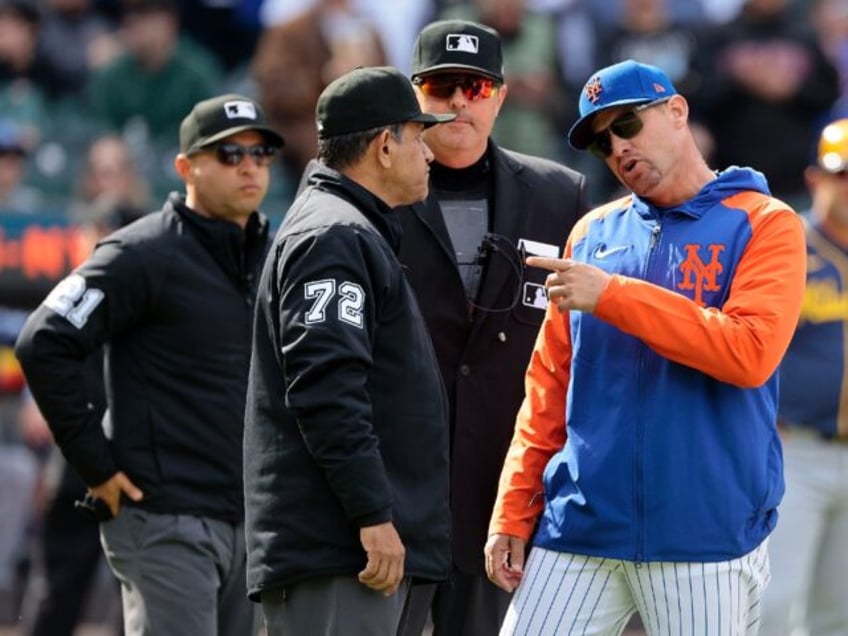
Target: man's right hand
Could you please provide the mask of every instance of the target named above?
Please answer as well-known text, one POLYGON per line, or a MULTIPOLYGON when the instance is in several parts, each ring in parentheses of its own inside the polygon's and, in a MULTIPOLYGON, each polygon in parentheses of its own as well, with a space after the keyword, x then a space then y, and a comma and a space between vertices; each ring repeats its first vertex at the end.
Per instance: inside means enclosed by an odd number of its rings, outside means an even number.
POLYGON ((358 574, 358 580, 369 588, 383 592, 387 597, 396 592, 403 578, 404 570, 405 547, 391 521, 377 525, 360 528, 360 541, 367 555, 368 559, 365 569, 358 574))
POLYGON ((133 501, 140 501, 144 498, 142 491, 134 485, 131 481, 124 473, 119 471, 106 481, 95 487, 90 488, 89 491, 93 496, 105 502, 109 508, 114 518, 118 515, 120 510, 120 500, 123 492, 133 501))
POLYGON ((488 539, 484 549, 486 573, 490 581, 507 592, 513 592, 520 582, 523 576, 524 561, 526 541, 518 537, 504 534, 491 534, 488 539))

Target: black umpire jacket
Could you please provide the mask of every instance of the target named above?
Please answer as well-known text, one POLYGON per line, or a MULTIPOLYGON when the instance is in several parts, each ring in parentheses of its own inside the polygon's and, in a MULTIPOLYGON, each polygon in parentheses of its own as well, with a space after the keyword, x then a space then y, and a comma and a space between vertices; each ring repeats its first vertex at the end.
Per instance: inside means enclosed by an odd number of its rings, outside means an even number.
POLYGON ((476 304, 497 311, 469 310, 464 286, 457 267, 455 254, 438 202, 432 193, 426 202, 400 210, 403 230, 400 257, 415 292, 430 333, 451 404, 451 503, 454 564, 462 572, 482 575, 484 547, 502 465, 513 432, 515 419, 524 395, 524 374, 546 307, 543 286, 547 271, 522 266, 524 254, 560 255, 572 226, 588 208, 584 175, 554 162, 502 149, 490 142, 489 157, 493 189, 490 236, 484 243, 485 268, 476 304))
POLYGON ((121 469, 145 494, 138 506, 155 512, 203 515, 236 523, 243 519, 242 458, 243 417, 256 279, 268 245, 268 222, 255 212, 244 230, 232 222, 202 217, 185 206, 182 196, 172 193, 161 211, 152 213, 102 239, 90 258, 61 282, 29 317, 15 347, 31 389, 65 457, 90 486, 100 484, 121 469), (95 396, 86 388, 84 367, 89 354, 105 345, 107 412, 101 426, 95 396))
POLYGON ((248 593, 255 599, 263 590, 283 587, 312 576, 355 576, 367 563, 360 541, 359 528, 392 520, 406 549, 405 575, 426 580, 446 580, 450 569, 447 401, 428 334, 396 253, 399 225, 396 215, 369 192, 337 172, 316 163, 307 187, 291 206, 274 241, 260 280, 245 424, 245 500, 248 555, 248 593))

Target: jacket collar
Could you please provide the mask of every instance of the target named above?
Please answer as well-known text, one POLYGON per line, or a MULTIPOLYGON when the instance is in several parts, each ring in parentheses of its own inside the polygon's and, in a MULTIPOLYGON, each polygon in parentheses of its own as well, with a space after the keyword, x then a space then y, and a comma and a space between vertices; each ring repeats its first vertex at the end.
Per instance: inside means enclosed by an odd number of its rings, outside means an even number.
POLYGON ((339 172, 319 163, 309 176, 308 183, 318 189, 335 195, 352 204, 374 225, 393 250, 397 254, 400 246, 401 230, 399 217, 385 202, 365 188, 339 172))
POLYGON ((234 222, 201 215, 186 205, 184 195, 174 192, 169 195, 164 211, 171 210, 183 220, 192 233, 228 276, 241 283, 251 281, 253 273, 264 258, 269 228, 268 220, 257 211, 252 212, 244 229, 234 222))

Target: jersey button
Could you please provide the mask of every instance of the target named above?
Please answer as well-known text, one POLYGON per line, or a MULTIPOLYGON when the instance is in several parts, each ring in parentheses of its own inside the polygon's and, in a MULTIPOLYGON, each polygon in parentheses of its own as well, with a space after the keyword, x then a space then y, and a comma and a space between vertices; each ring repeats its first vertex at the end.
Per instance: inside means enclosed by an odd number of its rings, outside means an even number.
POLYGON ((462 376, 469 376, 471 372, 469 365, 465 364, 464 364, 460 366, 459 370, 462 376))

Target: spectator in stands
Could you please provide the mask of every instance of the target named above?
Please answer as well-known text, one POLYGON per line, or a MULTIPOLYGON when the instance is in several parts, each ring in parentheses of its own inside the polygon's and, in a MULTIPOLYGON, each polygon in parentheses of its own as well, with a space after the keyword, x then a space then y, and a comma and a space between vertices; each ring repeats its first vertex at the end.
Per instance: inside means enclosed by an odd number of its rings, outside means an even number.
POLYGON ((23 542, 27 525, 29 521, 38 477, 38 460, 23 443, 14 415, 17 395, 22 386, 23 376, 14 356, 12 346, 27 316, 25 311, 0 305, 0 624, 11 622, 16 614, 20 600, 18 566, 24 553, 23 542))
POLYGON ((40 14, 35 4, 22 0, 0 0, 0 117, 13 118, 25 126, 28 139, 33 143, 40 137, 41 129, 46 119, 47 88, 54 83, 50 80, 57 79, 55 86, 59 86, 58 78, 53 78, 36 55, 40 14))
POLYGON ((38 52, 62 78, 68 96, 78 97, 83 94, 92 70, 105 65, 115 59, 122 50, 113 25, 100 13, 95 10, 95 0, 45 0, 38 42, 38 52))
POLYGON ((317 155, 317 132, 315 122, 315 105, 322 90, 334 79, 358 66, 379 66, 387 62, 381 41, 374 25, 360 17, 353 7, 353 0, 317 0, 311 8, 291 19, 268 28, 261 37, 252 65, 252 71, 257 83, 259 98, 272 122, 287 140, 282 153, 283 163, 289 179, 298 180, 308 161, 317 155))
MULTIPOLYGON (((349 0, 349 7, 365 21, 370 22, 378 33, 384 49, 387 63, 408 74, 410 70, 410 52, 421 27, 436 16, 442 8, 439 2, 432 0, 393 0, 389 3, 384 0, 349 0)), ((257 18, 266 28, 289 21, 314 6, 320 0, 243 0, 241 7, 256 2, 262 3, 257 12, 257 18)))
POLYGON ((194 43, 180 40, 180 26, 176 4, 168 0, 121 0, 122 10, 120 36, 126 52, 110 64, 94 73, 90 85, 90 99, 94 114, 113 130, 124 131, 130 126, 140 126, 154 144, 173 143, 183 116, 197 102, 218 92, 222 78, 221 71, 211 54, 194 43))
POLYGON ((70 206, 69 213, 72 220, 85 226, 93 223, 98 233, 105 229, 99 226, 101 220, 106 229, 113 229, 133 217, 141 216, 151 205, 150 188, 138 170, 125 140, 115 134, 105 134, 95 139, 88 149, 85 166, 77 184, 75 197, 70 206))
POLYGON ((666 73, 681 93, 688 94, 691 85, 698 81, 694 67, 694 60, 697 48, 696 27, 674 20, 669 9, 670 0, 622 0, 622 10, 614 24, 600 39, 598 50, 598 64, 604 66, 630 59, 659 67, 666 73))
POLYGON ((178 5, 182 33, 210 51, 227 74, 240 73, 252 58, 261 29, 258 23, 248 18, 249 11, 244 7, 249 3, 245 0, 236 1, 208 0, 173 0, 178 5))
POLYGON ((39 192, 25 183, 27 168, 28 145, 23 128, 16 122, 9 120, 0 120, 0 211, 31 214, 39 211, 42 202, 42 198, 39 192))
POLYGON ((833 118, 843 118, 848 117, 848 0, 814 0, 810 7, 810 20, 816 32, 820 46, 825 54, 837 70, 839 78, 840 95, 832 111, 833 118))
POLYGON ((773 194, 797 206, 808 198, 803 175, 816 138, 817 130, 839 94, 837 72, 822 51, 812 30, 794 16, 789 0, 746 0, 741 13, 733 22, 708 30, 695 62, 704 80, 690 94, 695 119, 703 123, 714 137, 715 151, 712 165, 720 170, 732 165, 752 165, 765 174, 773 194))

